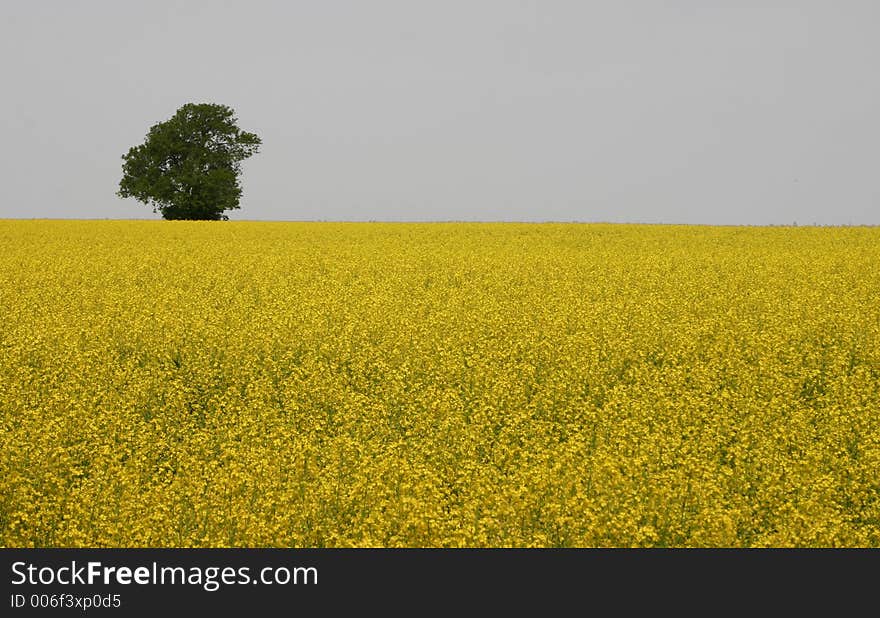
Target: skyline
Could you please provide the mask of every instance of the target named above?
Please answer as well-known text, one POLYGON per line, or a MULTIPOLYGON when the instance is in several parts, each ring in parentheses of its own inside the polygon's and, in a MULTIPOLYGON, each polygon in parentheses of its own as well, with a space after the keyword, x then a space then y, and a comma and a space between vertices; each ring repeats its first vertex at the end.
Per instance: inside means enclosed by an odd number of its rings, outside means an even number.
POLYGON ((116 197, 123 154, 142 141, 151 125, 167 119, 185 102, 215 102, 233 107, 240 127, 263 138, 262 151, 243 164, 241 209, 227 212, 231 221, 534 221, 725 225, 880 225, 880 188, 875 171, 880 160, 880 84, 870 78, 880 45, 870 26, 880 20, 880 6, 867 2, 777 2, 752 6, 720 2, 542 2, 352 3, 197 2, 180 7, 169 1, 119 4, 103 1, 33 4, 16 0, 6 5, 8 17, 0 27, 1 68, 7 77, 7 97, 0 101, 4 187, 0 218, 158 219, 149 206, 116 197))

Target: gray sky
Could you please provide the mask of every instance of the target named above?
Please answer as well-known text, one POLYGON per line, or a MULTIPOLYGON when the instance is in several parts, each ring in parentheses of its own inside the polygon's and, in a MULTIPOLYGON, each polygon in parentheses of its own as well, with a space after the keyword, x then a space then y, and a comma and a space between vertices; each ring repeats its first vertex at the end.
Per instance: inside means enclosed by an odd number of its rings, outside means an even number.
POLYGON ((148 206, 114 196, 121 176, 121 155, 142 142, 150 126, 169 117, 185 102, 213 102, 232 106, 242 127, 262 137, 262 151, 244 163, 242 208, 229 213, 231 219, 306 220, 523 220, 762 224, 880 224, 880 3, 873 1, 576 1, 386 0, 289 2, 39 1, 3 0, 0 24, 0 121, 2 125, 0 217, 159 218, 148 206))

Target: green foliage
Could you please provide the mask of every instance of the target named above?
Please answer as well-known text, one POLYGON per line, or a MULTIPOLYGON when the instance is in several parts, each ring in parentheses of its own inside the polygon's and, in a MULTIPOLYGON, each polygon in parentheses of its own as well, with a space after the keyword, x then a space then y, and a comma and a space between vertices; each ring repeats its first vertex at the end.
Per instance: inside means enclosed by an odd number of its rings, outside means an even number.
POLYGON ((151 127, 143 144, 133 147, 123 157, 123 174, 117 194, 121 197, 133 197, 146 204, 152 204, 154 212, 159 211, 165 219, 212 220, 225 220, 224 211, 238 208, 242 191, 239 182, 242 161, 258 151, 261 141, 257 135, 239 130, 233 110, 225 105, 188 103, 179 108, 172 118, 151 127))

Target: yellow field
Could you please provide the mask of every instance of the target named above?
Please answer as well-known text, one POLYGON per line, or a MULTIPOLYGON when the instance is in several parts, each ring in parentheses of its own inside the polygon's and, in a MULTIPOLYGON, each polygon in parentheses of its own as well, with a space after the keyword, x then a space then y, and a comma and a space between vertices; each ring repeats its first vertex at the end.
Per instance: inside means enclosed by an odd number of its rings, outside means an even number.
POLYGON ((880 228, 760 228, 547 224, 409 224, 0 221, 0 545, 12 546, 880 546, 880 228))

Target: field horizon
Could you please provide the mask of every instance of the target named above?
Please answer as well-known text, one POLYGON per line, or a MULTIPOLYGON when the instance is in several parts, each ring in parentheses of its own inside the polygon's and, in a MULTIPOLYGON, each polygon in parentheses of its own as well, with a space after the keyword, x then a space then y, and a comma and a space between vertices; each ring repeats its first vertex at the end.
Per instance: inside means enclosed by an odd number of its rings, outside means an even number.
POLYGON ((819 228, 823 229, 852 228, 880 228, 880 224, 862 223, 831 224, 809 223, 714 223, 680 222, 597 221, 585 220, 475 220, 455 219, 445 220, 437 219, 427 220, 331 219, 232 219, 225 221, 169 220, 158 218, 130 218, 126 219, 104 218, 92 218, 0 217, 0 222, 104 222, 111 223, 132 222, 195 223, 229 223, 306 224, 311 223, 334 224, 386 224, 390 225, 471 224, 481 224, 546 225, 551 224, 672 227, 763 228, 819 228))

